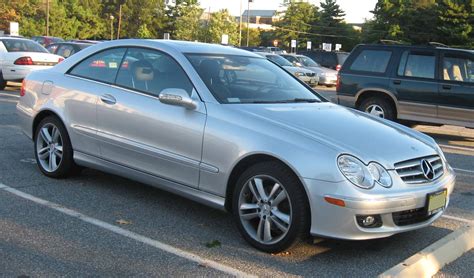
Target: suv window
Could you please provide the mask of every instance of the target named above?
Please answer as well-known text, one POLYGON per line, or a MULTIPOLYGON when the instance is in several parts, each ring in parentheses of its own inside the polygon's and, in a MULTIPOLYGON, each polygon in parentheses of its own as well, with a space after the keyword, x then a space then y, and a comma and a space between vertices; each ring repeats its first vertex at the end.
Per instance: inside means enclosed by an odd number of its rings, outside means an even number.
POLYGON ((467 57, 458 56, 454 56, 450 54, 445 54, 443 60, 443 80, 474 83, 474 60, 467 57))
POLYGON ((362 50, 350 67, 351 70, 357 71, 361 71, 379 73, 384 73, 386 70, 391 57, 392 53, 391 51, 381 50, 362 50))
POLYGON ((129 48, 121 66, 115 83, 120 86, 147 93, 152 95, 157 96, 165 89, 170 88, 176 88, 183 89, 191 96, 193 87, 184 71, 173 58, 161 52, 154 50, 139 48, 129 48))
POLYGON ((113 83, 115 79, 118 69, 126 50, 125 48, 113 48, 97 53, 82 61, 75 65, 73 69, 69 73, 73 75, 107 83, 113 83))
POLYGON ((434 53, 428 52, 415 52, 405 51, 402 55, 399 66, 398 71, 398 75, 401 76, 413 77, 433 79, 435 78, 435 58, 434 53))

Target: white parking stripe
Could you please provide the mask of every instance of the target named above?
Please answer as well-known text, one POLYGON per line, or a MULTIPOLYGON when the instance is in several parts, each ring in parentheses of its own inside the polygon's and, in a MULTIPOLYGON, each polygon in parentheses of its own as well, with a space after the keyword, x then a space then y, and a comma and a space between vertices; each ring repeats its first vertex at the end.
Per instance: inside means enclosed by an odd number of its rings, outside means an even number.
POLYGON ((20 98, 20 96, 18 95, 4 93, 0 93, 0 96, 5 96, 9 97, 20 98))
POLYGON ((145 244, 169 253, 197 263, 203 266, 212 268, 233 276, 240 277, 256 277, 239 270, 199 256, 194 254, 174 247, 165 243, 152 239, 105 222, 88 216, 81 213, 52 202, 42 199, 0 183, 0 189, 8 192, 22 198, 47 207, 67 215, 109 231, 145 244))
POLYGON ((438 144, 440 147, 445 148, 458 150, 469 151, 474 152, 474 148, 465 147, 459 146, 455 146, 443 144, 438 144))
POLYGON ((473 170, 469 170, 458 168, 452 168, 456 171, 463 172, 467 173, 474 174, 474 171, 473 170))
POLYGON ((444 218, 445 218, 461 222, 472 224, 474 224, 474 220, 471 220, 467 219, 454 216, 444 214, 444 215, 441 216, 444 218))

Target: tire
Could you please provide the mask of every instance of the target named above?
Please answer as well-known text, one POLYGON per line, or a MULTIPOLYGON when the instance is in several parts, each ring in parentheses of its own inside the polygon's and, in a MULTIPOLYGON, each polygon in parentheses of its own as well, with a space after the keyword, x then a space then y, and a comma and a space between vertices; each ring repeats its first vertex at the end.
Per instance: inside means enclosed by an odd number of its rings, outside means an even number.
POLYGON ((1 72, 0 73, 0 90, 4 90, 6 88, 7 82, 7 81, 3 79, 3 76, 1 72))
POLYGON ((358 108, 362 111, 379 117, 394 121, 396 120, 396 114, 395 109, 391 103, 386 98, 380 97, 371 97, 362 101, 358 108))
POLYGON ((73 157, 73 149, 66 129, 61 121, 56 117, 52 116, 48 116, 39 123, 35 131, 34 142, 35 158, 40 171, 45 175, 52 178, 64 178, 70 175, 79 173, 80 169, 74 162, 73 157), (54 155, 55 159, 51 159, 54 155))
POLYGON ((298 178, 290 169, 278 162, 263 162, 254 165, 247 169, 239 178, 234 189, 233 200, 233 215, 240 233, 247 242, 256 248, 264 252, 275 253, 281 252, 290 248, 309 234, 310 214, 309 205, 305 191, 298 178), (259 192, 258 187, 264 190, 264 198, 259 192))

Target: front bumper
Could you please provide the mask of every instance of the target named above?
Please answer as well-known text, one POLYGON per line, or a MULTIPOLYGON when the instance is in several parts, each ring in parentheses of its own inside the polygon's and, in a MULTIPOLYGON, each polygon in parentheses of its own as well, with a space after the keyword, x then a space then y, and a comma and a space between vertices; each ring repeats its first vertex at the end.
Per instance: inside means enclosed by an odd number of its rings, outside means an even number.
POLYGON ((395 223, 393 213, 424 208, 426 206, 427 194, 447 189, 446 209, 455 183, 455 175, 453 169, 448 166, 443 176, 430 184, 420 185, 402 185, 400 180, 395 179, 392 188, 382 189, 373 194, 370 190, 365 190, 357 188, 348 181, 334 183, 309 179, 304 179, 310 200, 311 214, 311 228, 310 233, 315 236, 319 236, 352 240, 361 240, 387 237, 397 233, 413 230, 428 226, 442 215, 443 210, 422 221, 407 225, 400 226, 395 223), (356 215, 380 215, 383 224, 377 228, 364 228, 357 224, 356 215), (334 205, 327 202, 324 197, 336 198, 345 201, 345 207, 334 205))
POLYGON ((311 86, 316 86, 318 84, 319 80, 319 79, 316 75, 314 76, 298 76, 299 79, 307 84, 311 86))

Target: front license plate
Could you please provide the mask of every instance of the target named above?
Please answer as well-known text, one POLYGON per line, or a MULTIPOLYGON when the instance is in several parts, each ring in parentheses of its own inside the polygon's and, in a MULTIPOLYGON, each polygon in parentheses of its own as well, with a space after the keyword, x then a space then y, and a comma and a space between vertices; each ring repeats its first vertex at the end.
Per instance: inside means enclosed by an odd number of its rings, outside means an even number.
POLYGON ((427 196, 428 200, 428 215, 431 215, 436 213, 440 211, 445 208, 447 196, 447 191, 448 190, 444 189, 443 190, 428 194, 427 196))

